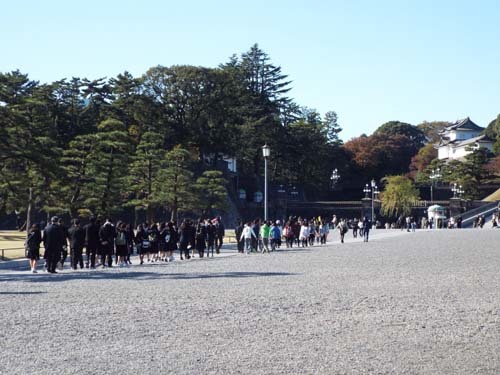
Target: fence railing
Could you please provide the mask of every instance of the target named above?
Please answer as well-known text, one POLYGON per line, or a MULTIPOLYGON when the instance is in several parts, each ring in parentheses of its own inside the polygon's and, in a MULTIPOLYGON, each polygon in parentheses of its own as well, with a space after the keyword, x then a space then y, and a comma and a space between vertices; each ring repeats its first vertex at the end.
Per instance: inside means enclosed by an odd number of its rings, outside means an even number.
POLYGON ((5 261, 3 260, 7 260, 6 255, 5 257, 5 252, 14 251, 24 250, 26 248, 22 247, 17 247, 19 248, 10 248, 0 249, 0 260, 5 261))

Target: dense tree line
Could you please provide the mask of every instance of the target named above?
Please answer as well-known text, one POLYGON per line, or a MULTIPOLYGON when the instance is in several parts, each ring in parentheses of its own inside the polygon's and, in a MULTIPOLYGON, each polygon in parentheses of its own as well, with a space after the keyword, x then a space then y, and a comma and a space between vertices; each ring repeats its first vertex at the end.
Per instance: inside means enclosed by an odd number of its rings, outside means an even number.
POLYGON ((271 179, 278 182, 300 184, 312 195, 320 193, 328 187, 329 172, 340 149, 339 128, 336 112, 329 112, 322 118, 314 111, 299 106, 287 94, 291 87, 288 78, 258 46, 254 44, 248 52, 230 58, 228 62, 216 68, 189 66, 153 67, 138 78, 126 72, 109 79, 88 80, 75 77, 45 84, 31 80, 28 75, 17 71, 0 74, 0 208, 2 212, 34 210, 50 213, 68 213, 72 216, 95 214, 109 215, 128 207, 145 212, 150 218, 159 206, 175 214, 180 210, 210 210, 224 208, 227 182, 216 167, 224 155, 237 158, 239 174, 253 179, 261 175, 263 166, 261 148, 266 142, 273 149, 269 163, 272 167, 271 179))
MULTIPOLYGON (((159 208, 168 211, 174 218, 179 211, 211 212, 225 207, 230 184, 217 167, 224 156, 234 157, 238 164, 238 173, 242 180, 258 182, 263 173, 262 146, 267 143, 272 149, 270 160, 270 180, 276 184, 301 186, 309 199, 323 199, 329 197, 331 170, 339 169, 344 193, 350 189, 357 194, 344 196, 348 199, 358 198, 365 183, 373 178, 380 182, 385 176, 406 175, 420 185, 427 184, 430 171, 440 165, 433 144, 439 140, 438 134, 449 122, 425 122, 416 126, 398 121, 391 121, 382 125, 371 135, 363 135, 343 143, 339 136, 341 129, 336 112, 330 111, 321 116, 316 110, 297 104, 289 95, 291 81, 257 45, 253 45, 248 52, 234 56, 216 68, 193 66, 154 66, 136 78, 126 71, 112 78, 87 79, 74 77, 44 84, 32 80, 22 72, 0 73, 0 212, 27 211, 37 210, 50 214, 68 213, 72 216, 96 214, 109 215, 127 208, 144 213, 151 221, 159 208)), ((478 182, 497 172, 498 160, 488 161, 476 152, 465 164, 440 167, 449 170, 445 180, 463 182, 470 197, 475 197, 478 182)), ((485 129, 489 136, 500 139, 500 116, 485 129)))

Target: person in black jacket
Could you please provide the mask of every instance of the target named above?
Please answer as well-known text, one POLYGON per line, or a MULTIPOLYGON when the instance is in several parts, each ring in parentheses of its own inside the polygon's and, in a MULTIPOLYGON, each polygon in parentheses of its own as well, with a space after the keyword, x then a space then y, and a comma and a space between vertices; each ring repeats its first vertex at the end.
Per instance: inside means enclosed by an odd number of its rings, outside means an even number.
POLYGON ((127 242, 128 254, 126 258, 126 263, 131 264, 130 256, 133 255, 134 245, 135 243, 137 246, 137 241, 132 227, 130 224, 126 224, 125 233, 126 231, 126 238, 127 242))
POLYGON ((64 242, 61 253, 60 264, 59 268, 61 271, 64 267, 65 260, 67 259, 68 253, 68 246, 67 242, 69 238, 68 232, 68 228, 64 225, 64 222, 62 218, 59 218, 59 225, 62 230, 64 234, 64 242))
POLYGON ((225 228, 222 222, 222 218, 219 216, 215 225, 216 229, 216 252, 218 255, 223 244, 223 239, 225 235, 225 228))
POLYGON ((241 239, 241 237, 243 230, 244 227, 241 220, 238 220, 235 230, 235 234, 237 242, 237 248, 239 253, 243 253, 244 251, 244 239, 241 239))
POLYGON ((47 262, 47 271, 50 273, 57 273, 56 270, 57 263, 60 261, 61 253, 63 248, 66 244, 66 239, 65 234, 62 228, 58 225, 59 218, 55 216, 51 220, 51 224, 44 229, 43 235, 43 239, 45 250, 44 256, 47 262))
POLYGON ((99 232, 100 244, 99 250, 101 258, 101 265, 106 268, 106 259, 107 261, 107 266, 112 268, 113 261, 114 245, 114 241, 116 236, 116 232, 115 228, 109 219, 106 219, 104 225, 100 228, 99 232))
POLYGON ((204 223, 203 219, 200 218, 196 227, 195 238, 195 247, 198 252, 200 258, 203 258, 206 246, 207 234, 207 229, 204 223))
POLYGON ((211 252, 213 258, 214 254, 214 250, 216 233, 216 228, 212 221, 208 220, 207 220, 206 224, 207 236, 207 257, 209 257, 211 252))
POLYGON ((159 234, 158 244, 159 252, 159 259, 162 261, 166 261, 167 242, 166 238, 168 231, 168 229, 165 222, 160 223, 159 234))
POLYGON ((86 258, 86 268, 89 268, 89 264, 92 269, 96 268, 95 267, 96 255, 99 245, 99 231, 101 222, 97 218, 97 221, 95 217, 90 217, 90 223, 84 226, 85 234, 86 258))
POLYGON ((26 255, 30 262, 31 273, 37 273, 36 268, 37 262, 40 257, 40 245, 42 238, 41 232, 37 224, 33 224, 31 227, 26 240, 26 255))
MULTIPOLYGON (((158 260, 159 244, 159 231, 156 223, 152 223, 149 228, 147 232, 150 245, 149 254, 151 254, 151 261, 155 262, 156 261, 158 260)), ((150 261, 149 257, 147 261, 150 261)))
POLYGON ((85 244, 85 239, 86 235, 85 231, 80 224, 80 220, 76 218, 73 221, 73 226, 68 230, 68 234, 70 246, 71 262, 71 267, 75 270, 77 269, 77 265, 80 265, 80 268, 83 269, 83 248, 85 244))
POLYGON ((193 245, 194 240, 193 236, 194 232, 189 220, 184 220, 180 227, 179 232, 179 243, 180 259, 183 260, 183 252, 186 259, 190 259, 189 250, 193 245))
POLYGON ((173 253, 177 248, 178 236, 178 235, 177 231, 173 222, 169 222, 167 225, 167 231, 165 235, 166 245, 167 243, 166 250, 166 261, 169 262, 174 260, 173 253))

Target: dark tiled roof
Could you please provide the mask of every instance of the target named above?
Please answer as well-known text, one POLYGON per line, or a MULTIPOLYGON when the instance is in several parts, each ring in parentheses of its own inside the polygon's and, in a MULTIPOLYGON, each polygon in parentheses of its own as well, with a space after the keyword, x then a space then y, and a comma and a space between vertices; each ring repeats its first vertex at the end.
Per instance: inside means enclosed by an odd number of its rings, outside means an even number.
POLYGON ((440 133, 441 134, 451 131, 456 130, 475 130, 480 131, 484 130, 484 128, 479 126, 472 121, 468 116, 467 118, 460 120, 459 120, 453 124, 443 129, 440 133))

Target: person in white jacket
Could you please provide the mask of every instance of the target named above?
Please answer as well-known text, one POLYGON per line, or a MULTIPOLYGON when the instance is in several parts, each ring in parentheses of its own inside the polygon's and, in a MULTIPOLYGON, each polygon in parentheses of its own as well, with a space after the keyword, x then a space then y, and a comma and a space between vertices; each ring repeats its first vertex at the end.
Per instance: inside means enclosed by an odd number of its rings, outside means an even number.
POLYGON ((243 241, 244 238, 245 246, 245 254, 249 254, 251 250, 251 244, 252 236, 257 239, 256 235, 251 227, 251 223, 246 223, 244 227, 239 241, 243 241))
POLYGON ((299 238, 303 247, 307 247, 308 243, 309 233, 309 229, 308 225, 306 221, 304 221, 301 226, 300 231, 299 238))

